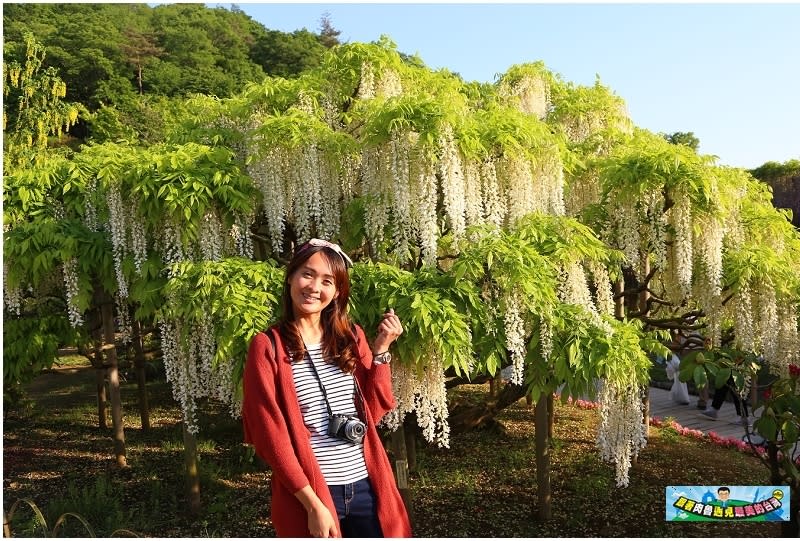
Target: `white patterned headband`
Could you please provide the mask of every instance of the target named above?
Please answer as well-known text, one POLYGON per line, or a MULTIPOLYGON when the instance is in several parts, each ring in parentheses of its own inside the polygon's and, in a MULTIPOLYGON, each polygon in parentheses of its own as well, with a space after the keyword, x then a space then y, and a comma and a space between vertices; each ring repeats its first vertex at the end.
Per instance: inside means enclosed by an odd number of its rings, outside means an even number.
POLYGON ((352 266, 353 262, 347 254, 343 251, 339 245, 322 239, 312 238, 300 247, 297 252, 299 254, 311 246, 320 247, 326 247, 331 249, 341 256, 345 263, 346 267, 352 266))

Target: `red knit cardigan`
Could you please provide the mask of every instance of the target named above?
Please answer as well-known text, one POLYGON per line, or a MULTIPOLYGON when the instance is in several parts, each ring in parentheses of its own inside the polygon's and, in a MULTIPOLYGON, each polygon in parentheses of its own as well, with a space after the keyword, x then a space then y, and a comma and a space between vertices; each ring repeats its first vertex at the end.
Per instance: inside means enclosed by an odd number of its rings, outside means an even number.
MULTIPOLYGON (((278 352, 276 360, 268 336, 263 332, 255 335, 250 344, 243 377, 243 399, 242 414, 245 442, 254 445, 256 453, 272 468, 272 500, 271 519, 279 537, 309 537, 306 511, 294 494, 306 485, 310 486, 330 511, 339 526, 334 504, 309 441, 310 432, 304 424, 295 389, 291 364, 276 325, 266 332, 273 332, 278 352)), ((411 530, 406 508, 395 483, 389 459, 374 425, 395 405, 391 384, 390 365, 372 365, 372 354, 362 328, 355 325, 359 361, 356 366, 354 374, 365 402, 367 431, 364 440, 364 456, 369 478, 376 497, 378 519, 385 537, 411 537, 411 530)))

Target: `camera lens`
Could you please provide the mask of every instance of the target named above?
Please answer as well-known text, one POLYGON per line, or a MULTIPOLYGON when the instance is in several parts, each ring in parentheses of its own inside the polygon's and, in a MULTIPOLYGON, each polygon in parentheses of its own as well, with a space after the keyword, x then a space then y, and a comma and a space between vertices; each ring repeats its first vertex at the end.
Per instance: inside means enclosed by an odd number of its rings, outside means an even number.
POLYGON ((366 429, 365 425, 359 420, 351 420, 345 424, 344 431, 347 438, 354 441, 360 441, 363 437, 365 433, 366 429))

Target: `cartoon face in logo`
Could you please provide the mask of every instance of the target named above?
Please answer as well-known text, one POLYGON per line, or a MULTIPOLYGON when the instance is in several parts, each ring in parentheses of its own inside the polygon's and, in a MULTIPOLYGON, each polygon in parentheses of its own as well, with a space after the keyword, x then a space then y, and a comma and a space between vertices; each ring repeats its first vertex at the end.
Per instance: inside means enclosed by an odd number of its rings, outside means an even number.
POLYGON ((775 489, 772 494, 776 499, 780 500, 783 498, 784 494, 782 490, 778 489, 775 489))

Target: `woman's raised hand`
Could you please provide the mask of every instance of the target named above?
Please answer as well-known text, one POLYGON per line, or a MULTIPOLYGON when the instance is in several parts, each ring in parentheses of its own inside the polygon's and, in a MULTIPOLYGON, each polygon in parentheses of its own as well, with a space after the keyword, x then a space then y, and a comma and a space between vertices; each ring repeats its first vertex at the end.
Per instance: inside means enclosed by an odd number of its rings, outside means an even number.
POLYGON ((395 311, 391 308, 383 314, 383 318, 381 322, 378 326, 378 330, 373 349, 373 354, 378 354, 387 351, 392 342, 398 338, 403 333, 403 328, 399 318, 394 312, 395 311))

